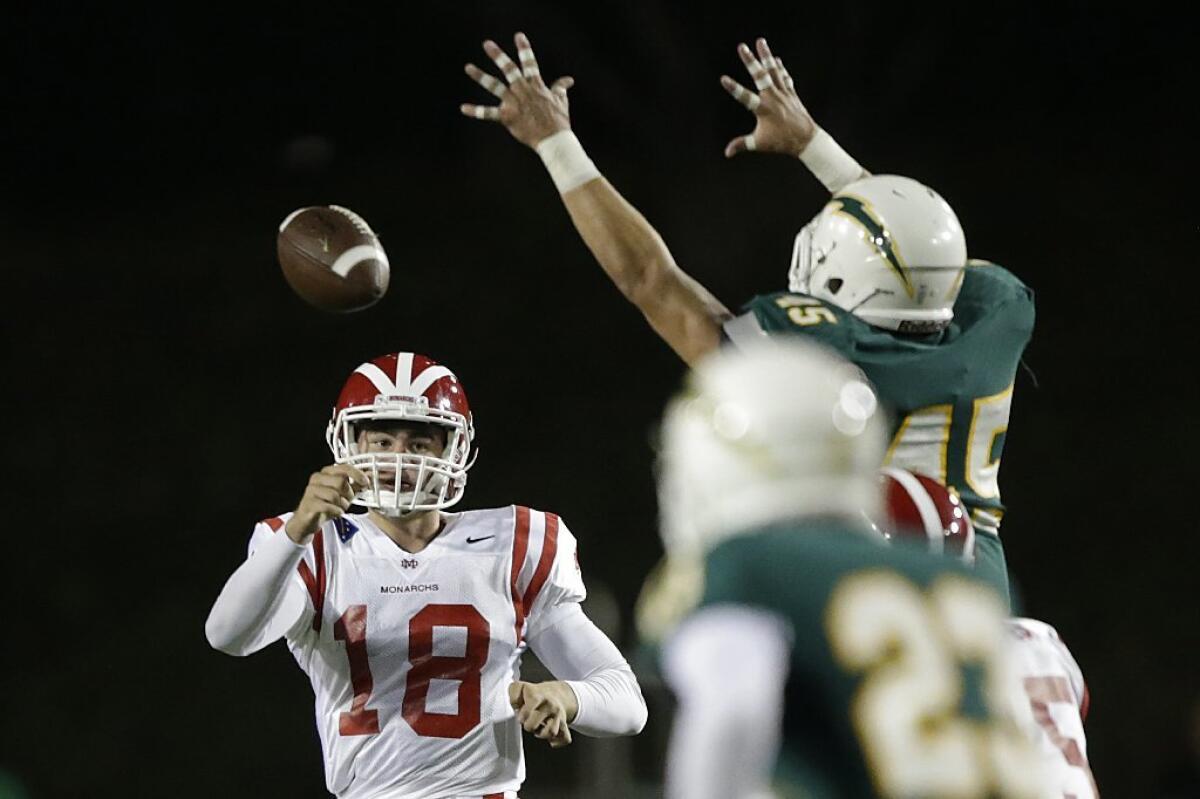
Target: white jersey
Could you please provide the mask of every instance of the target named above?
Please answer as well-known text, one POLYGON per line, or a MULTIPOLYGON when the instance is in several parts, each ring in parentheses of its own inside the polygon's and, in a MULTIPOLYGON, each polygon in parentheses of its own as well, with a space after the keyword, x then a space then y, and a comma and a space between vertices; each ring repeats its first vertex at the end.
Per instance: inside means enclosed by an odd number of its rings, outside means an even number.
POLYGON ((1088 707, 1088 692, 1081 670, 1053 627, 1043 622, 1025 618, 1013 618, 1008 623, 1014 642, 1013 651, 1019 676, 1039 730, 1036 737, 1054 778, 1054 796, 1069 799, 1099 799, 1096 785, 1087 760, 1086 745, 1083 723, 1088 707))
MULTIPOLYGON (((585 599, 574 537, 555 515, 517 506, 448 514, 442 531, 421 553, 405 553, 364 515, 349 515, 324 525, 309 544, 293 578, 308 595, 306 615, 285 635, 289 648, 311 681, 329 791, 353 799, 513 796, 525 776, 520 728, 508 699, 507 686, 519 676, 519 660, 526 643, 555 608, 585 599)), ((250 544, 250 553, 283 526, 290 514, 258 523, 250 544)))

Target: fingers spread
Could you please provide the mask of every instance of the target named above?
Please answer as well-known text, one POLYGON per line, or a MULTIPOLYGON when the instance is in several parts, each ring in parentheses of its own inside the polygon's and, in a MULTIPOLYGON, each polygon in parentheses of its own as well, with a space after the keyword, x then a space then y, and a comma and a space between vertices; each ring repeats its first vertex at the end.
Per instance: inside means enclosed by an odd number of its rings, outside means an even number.
POLYGON ((725 157, 730 158, 742 152, 751 151, 755 149, 755 141, 753 133, 747 135, 736 137, 727 144, 724 152, 725 157))
POLYGON ((510 85, 522 78, 522 74, 520 70, 500 47, 493 40, 486 40, 483 45, 484 50, 500 70, 510 85))
POLYGON ((750 91, 728 76, 721 75, 721 84, 734 99, 750 111, 753 112, 759 107, 761 101, 758 95, 750 91))
POLYGON ((463 115, 481 120, 499 121, 499 107, 491 106, 484 106, 472 104, 460 104, 460 111, 463 115))
POLYGON ((758 90, 761 91, 772 86, 772 81, 770 75, 764 66, 755 56, 748 46, 743 43, 738 45, 738 54, 746 67, 758 90))
POLYGON ((525 34, 521 33, 517 33, 514 38, 517 50, 518 57, 523 75, 527 78, 540 77, 540 72, 539 67, 529 41, 525 34))
POLYGON ((786 86, 781 61, 773 55, 765 38, 759 38, 756 43, 757 50, 763 65, 776 88, 783 90, 786 86))
POLYGON ((552 85, 550 89, 554 92, 565 98, 568 90, 573 87, 575 82, 573 77, 567 76, 558 78, 552 85))
POLYGON ((787 70, 782 59, 777 57, 776 61, 785 87, 789 92, 794 92, 795 88, 794 81, 787 70))
POLYGON ((507 87, 504 83, 485 72, 472 63, 465 64, 465 73, 486 90, 498 98, 502 98, 507 91, 507 87))

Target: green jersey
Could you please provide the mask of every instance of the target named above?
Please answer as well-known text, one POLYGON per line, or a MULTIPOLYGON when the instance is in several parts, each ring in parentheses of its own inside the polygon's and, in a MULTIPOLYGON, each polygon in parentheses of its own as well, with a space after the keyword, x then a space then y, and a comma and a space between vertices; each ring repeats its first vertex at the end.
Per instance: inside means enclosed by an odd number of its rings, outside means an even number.
POLYGON ((842 521, 822 520, 771 526, 721 542, 706 558, 703 594, 695 613, 732 606, 764 611, 781 621, 791 634, 790 664, 784 693, 783 728, 775 776, 779 796, 829 797, 1008 796, 1028 795, 1030 774, 1019 774, 1034 756, 1013 722, 1000 685, 1005 679, 1005 612, 1002 597, 960 565, 911 546, 889 546, 842 521))
POLYGON ((840 308, 806 295, 781 293, 759 296, 746 305, 745 313, 726 324, 726 333, 734 345, 760 335, 805 335, 830 346, 865 372, 893 417, 893 434, 885 464, 926 474, 957 490, 970 511, 977 530, 997 534, 1003 510, 998 483, 1000 460, 1009 418, 1015 374, 1034 325, 1033 292, 1009 271, 997 265, 972 260, 966 269, 949 327, 929 335, 904 335, 874 327, 840 308))

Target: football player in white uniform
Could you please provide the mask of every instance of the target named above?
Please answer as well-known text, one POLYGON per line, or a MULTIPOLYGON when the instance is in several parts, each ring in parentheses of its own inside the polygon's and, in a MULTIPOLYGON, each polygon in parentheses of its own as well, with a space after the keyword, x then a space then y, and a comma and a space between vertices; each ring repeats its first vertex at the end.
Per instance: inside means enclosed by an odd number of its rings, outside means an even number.
MULTIPOLYGON (((1099 795, 1087 758, 1084 725, 1089 702, 1088 691, 1080 668, 1052 625, 1029 618, 1013 618, 1008 621, 1011 644, 1012 669, 1020 681, 1019 690, 1014 692, 1014 700, 1029 705, 1020 709, 1019 718, 1032 719, 1029 732, 1040 747, 1054 799, 1098 799, 1099 795)), ((954 493, 930 477, 904 470, 884 468, 885 522, 874 526, 889 539, 895 537, 926 541, 931 551, 973 564, 975 536, 967 511, 954 493)))
POLYGON ((336 463, 313 474, 296 510, 258 523, 249 542, 249 557, 226 582, 206 622, 206 635, 214 649, 245 656, 283 637, 312 684, 328 789, 340 797, 404 797, 412 799, 512 799, 524 779, 521 728, 556 746, 570 744, 572 731, 598 736, 637 734, 646 722, 646 707, 634 675, 616 646, 581 611, 585 591, 572 534, 556 515, 519 506, 449 513, 465 489, 474 428, 466 396, 453 372, 421 355, 398 352, 360 365, 345 383, 326 433, 336 463), (520 681, 520 658, 529 646, 559 680, 537 683, 520 681), (351 504, 368 508, 366 513, 348 513, 351 504))
POLYGON ((1056 789, 1064 799, 1099 799, 1099 793, 1087 757, 1086 738, 1084 728, 1089 702, 1088 690, 1079 666, 1052 626, 1043 622, 1027 618, 1013 618, 1009 624, 1018 671, 1035 720, 1039 728, 1037 739, 1051 767, 1056 789))

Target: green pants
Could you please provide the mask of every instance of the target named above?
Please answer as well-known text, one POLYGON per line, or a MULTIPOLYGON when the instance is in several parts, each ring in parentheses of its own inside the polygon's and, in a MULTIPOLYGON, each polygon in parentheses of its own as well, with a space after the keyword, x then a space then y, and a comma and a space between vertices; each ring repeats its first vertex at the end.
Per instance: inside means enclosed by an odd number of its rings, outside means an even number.
POLYGON ((1012 612, 1012 598, 1010 590, 1007 566, 1002 543, 997 535, 976 531, 975 546, 975 569, 977 576, 997 589, 1008 606, 1012 612))

